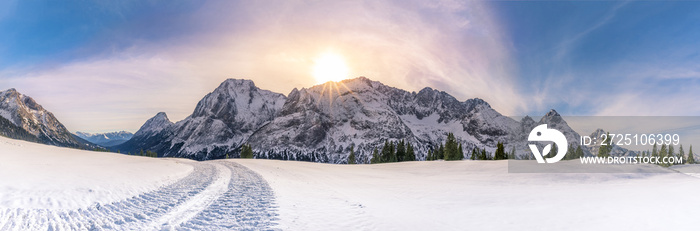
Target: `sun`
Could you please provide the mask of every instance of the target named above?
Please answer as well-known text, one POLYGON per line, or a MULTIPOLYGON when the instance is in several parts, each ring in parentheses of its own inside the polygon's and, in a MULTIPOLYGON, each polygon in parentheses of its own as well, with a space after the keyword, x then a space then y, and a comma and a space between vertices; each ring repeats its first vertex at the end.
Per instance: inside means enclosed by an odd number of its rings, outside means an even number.
POLYGON ((316 79, 318 83, 323 83, 331 81, 337 82, 342 80, 348 78, 349 73, 349 69, 346 64, 342 56, 332 53, 326 53, 319 56, 314 60, 313 75, 316 79))

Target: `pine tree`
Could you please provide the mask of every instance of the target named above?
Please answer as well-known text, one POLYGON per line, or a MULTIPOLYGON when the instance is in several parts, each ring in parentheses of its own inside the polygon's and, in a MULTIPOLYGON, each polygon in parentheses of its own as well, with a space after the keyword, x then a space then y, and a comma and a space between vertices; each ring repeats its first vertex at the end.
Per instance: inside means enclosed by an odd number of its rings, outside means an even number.
POLYGON ((153 157, 155 158, 157 157, 157 153, 155 152, 153 152, 149 150, 148 150, 145 152, 145 156, 149 157, 153 157))
POLYGON ((507 157, 505 153, 504 146, 501 142, 498 142, 497 144, 497 148, 494 154, 494 160, 498 160, 507 159, 507 157))
POLYGON ((474 149, 473 147, 470 158, 471 160, 475 160, 477 159, 477 155, 478 155, 475 147, 474 149))
POLYGON ((396 154, 396 158, 398 162, 400 162, 405 161, 406 153, 406 149, 405 145, 404 140, 400 140, 402 141, 397 142, 396 154))
POLYGON ((692 145, 690 145, 689 148, 687 162, 689 164, 694 164, 697 162, 695 162, 692 150, 692 145))
POLYGON ((242 144, 240 158, 246 158, 250 159, 253 158, 254 155, 253 154, 252 147, 248 144, 244 144, 243 146, 242 144))
POLYGON ((414 161, 416 160, 415 155, 414 149, 410 143, 411 142, 407 142, 407 147, 405 161, 414 161))
POLYGON ((372 157, 370 161, 371 164, 381 163, 381 157, 379 155, 378 149, 375 147, 373 151, 372 157))
POLYGON ((465 159, 463 148, 461 143, 460 143, 458 148, 457 159, 457 160, 461 160, 465 159))
POLYGON ((456 140, 456 139, 452 133, 448 133, 448 134, 444 147, 444 159, 447 160, 457 160, 462 159, 458 157, 459 151, 459 146, 456 140))
POLYGON ((436 160, 439 159, 444 159, 444 152, 445 148, 443 144, 440 144, 440 145, 437 151, 436 160))
POLYGON ((584 153, 580 145, 576 147, 574 158, 582 158, 584 155, 584 153))
POLYGON ((381 159, 379 163, 383 163, 388 162, 391 160, 391 154, 390 145, 389 141, 385 141, 385 143, 381 151, 381 159))
POLYGON ((481 155, 479 159, 482 160, 488 160, 490 159, 488 154, 486 150, 485 149, 484 147, 481 151, 481 155))
POLYGON ((433 159, 433 154, 431 149, 429 149, 427 154, 426 157, 426 161, 432 161, 433 159))
POLYGON ((598 156, 601 157, 609 157, 611 152, 613 143, 612 138, 611 139, 608 132, 606 137, 608 137, 601 145, 598 152, 598 156))
POLYGON ((355 164, 356 162, 355 157, 354 146, 355 145, 351 146, 350 155, 349 153, 348 160, 348 164, 355 164))
POLYGON ((141 149, 139 153, 139 156, 145 156, 143 149, 141 149))
POLYGON ((390 158, 389 162, 397 162, 397 160, 395 148, 393 141, 391 142, 390 143, 390 158))
POLYGON ((662 160, 663 162, 664 157, 667 157, 668 155, 668 149, 666 145, 667 144, 662 144, 660 149, 659 151, 660 163, 657 163, 662 166, 666 167, 669 165, 666 163, 661 163, 662 160))
POLYGON ((575 159, 574 158, 575 154, 575 150, 573 146, 574 145, 569 145, 566 153, 564 158, 562 159, 567 160, 575 159))
POLYGON ((686 164, 687 163, 687 159, 686 159, 684 150, 682 144, 680 144, 679 149, 678 158, 682 160, 683 160, 682 164, 686 164))

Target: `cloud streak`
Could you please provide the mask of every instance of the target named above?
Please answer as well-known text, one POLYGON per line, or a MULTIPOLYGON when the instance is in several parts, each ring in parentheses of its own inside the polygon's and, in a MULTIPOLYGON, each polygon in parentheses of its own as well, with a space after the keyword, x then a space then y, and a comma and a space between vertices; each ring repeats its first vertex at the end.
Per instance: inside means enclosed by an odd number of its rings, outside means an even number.
POLYGON ((327 1, 259 1, 245 4, 231 1, 210 1, 191 12, 165 15, 173 17, 144 25, 131 21, 108 28, 85 46, 79 59, 42 66, 4 68, 0 87, 13 87, 35 98, 55 114, 73 131, 137 130, 142 122, 159 111, 167 111, 172 119, 179 120, 190 114, 199 99, 227 78, 252 78, 259 87, 287 94, 293 87, 309 87, 316 83, 310 73, 314 57, 329 50, 341 54, 348 60, 352 76, 365 76, 397 87, 416 91, 426 86, 444 90, 462 100, 474 97, 482 97, 504 114, 513 114, 524 107, 513 79, 514 67, 508 43, 488 5, 481 2, 440 1, 431 3, 398 1, 333 2, 327 1), (119 38, 118 43, 106 52, 100 44, 111 45, 103 40, 105 36, 119 38), (150 35, 149 29, 172 35, 168 36, 150 35), (181 27, 172 24, 187 23, 181 27))

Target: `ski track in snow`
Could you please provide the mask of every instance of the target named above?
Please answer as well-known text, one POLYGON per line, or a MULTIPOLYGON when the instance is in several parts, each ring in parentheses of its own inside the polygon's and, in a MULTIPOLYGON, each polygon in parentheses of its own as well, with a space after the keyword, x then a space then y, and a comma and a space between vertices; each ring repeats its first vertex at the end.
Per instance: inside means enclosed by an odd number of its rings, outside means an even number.
POLYGON ((277 218, 276 207, 272 190, 264 179, 258 174, 239 164, 227 161, 209 161, 194 163, 193 173, 170 185, 125 200, 103 205, 98 203, 90 207, 72 210, 26 209, 10 209, 0 210, 0 230, 252 230, 270 230, 277 218))

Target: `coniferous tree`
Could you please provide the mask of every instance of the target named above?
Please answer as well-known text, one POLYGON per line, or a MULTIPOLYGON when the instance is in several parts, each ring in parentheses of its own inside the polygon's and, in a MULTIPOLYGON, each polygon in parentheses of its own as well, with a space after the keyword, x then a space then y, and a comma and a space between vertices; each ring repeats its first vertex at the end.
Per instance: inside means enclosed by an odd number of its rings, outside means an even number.
POLYGON ((497 143, 497 148, 494 154, 494 160, 498 160, 507 159, 507 157, 504 149, 504 145, 500 142, 497 143))
POLYGON ((475 160, 477 159, 477 155, 478 155, 475 147, 474 149, 473 147, 470 158, 471 160, 475 160))
POLYGON ((407 147, 405 161, 414 161, 416 160, 415 155, 414 149, 410 143, 411 142, 407 142, 407 147))
POLYGON ((397 142, 396 153, 396 158, 397 162, 400 162, 405 161, 406 153, 406 149, 405 145, 404 140, 400 140, 402 141, 397 142))
POLYGON ((240 158, 245 158, 249 159, 253 158, 254 155, 253 154, 252 147, 248 144, 243 144, 241 148, 240 158))
POLYGON ((381 158, 380 163, 382 163, 389 162, 391 159, 391 155, 390 144, 388 140, 386 140, 384 145, 381 151, 381 158))
POLYGON ((443 144, 440 144, 440 145, 437 151, 436 160, 439 159, 444 159, 444 151, 445 149, 443 144))
POLYGON ((606 137, 609 137, 601 145, 598 152, 598 156, 601 157, 606 157, 610 156, 610 155, 612 148, 613 143, 612 138, 611 139, 608 132, 606 137))
POLYGON ((432 161, 433 159, 433 153, 431 149, 429 149, 427 154, 426 157, 426 161, 432 161))
POLYGON ((692 150, 692 145, 690 145, 688 153, 687 163, 690 164, 695 164, 695 162, 692 150))
POLYGON ((381 158, 379 154, 378 149, 375 147, 373 151, 372 157, 370 161, 371 164, 381 163, 381 158))
MULTIPOLYGON (((676 153, 675 152, 674 147, 673 145, 669 145, 668 148, 669 152, 668 150, 668 157, 676 157, 676 153)), ((670 158, 669 160, 671 160, 670 158)))
POLYGON ((668 155, 668 149, 665 143, 662 143, 661 148, 659 150, 660 163, 658 163, 658 164, 662 166, 666 167, 669 165, 666 163, 661 163, 663 161, 664 157, 667 157, 668 155))
POLYGON ((457 158, 455 159, 460 160, 466 159, 465 158, 463 148, 461 143, 460 142, 458 149, 457 158))
POLYGON ((348 164, 355 164, 356 162, 355 157, 354 146, 355 145, 351 146, 350 155, 349 153, 348 160, 348 164))
POLYGON ((396 153, 395 146, 393 142, 394 141, 390 142, 390 158, 389 162, 397 162, 397 158, 396 153))
POLYGON ((654 157, 660 156, 659 155, 657 148, 657 144, 655 143, 654 143, 652 150, 651 156, 654 157))
POLYGON ((576 147, 574 158, 582 158, 584 155, 584 153, 580 145, 576 147))
POLYGON ((684 150, 682 144, 680 144, 679 148, 679 152, 677 156, 679 159, 683 160, 683 163, 681 164, 685 164, 687 163, 687 159, 686 159, 684 150))
POLYGON ((448 134, 444 147, 444 152, 443 156, 445 160, 457 160, 462 159, 458 157, 459 151, 459 146, 456 140, 456 139, 452 133, 448 133, 448 134))
POLYGON ((145 156, 152 157, 156 158, 157 157, 157 153, 149 150, 148 149, 145 153, 145 156))
POLYGON ((570 145, 568 148, 564 158, 562 159, 567 160, 569 160, 574 159, 575 154, 575 150, 573 146, 574 145, 570 145))

